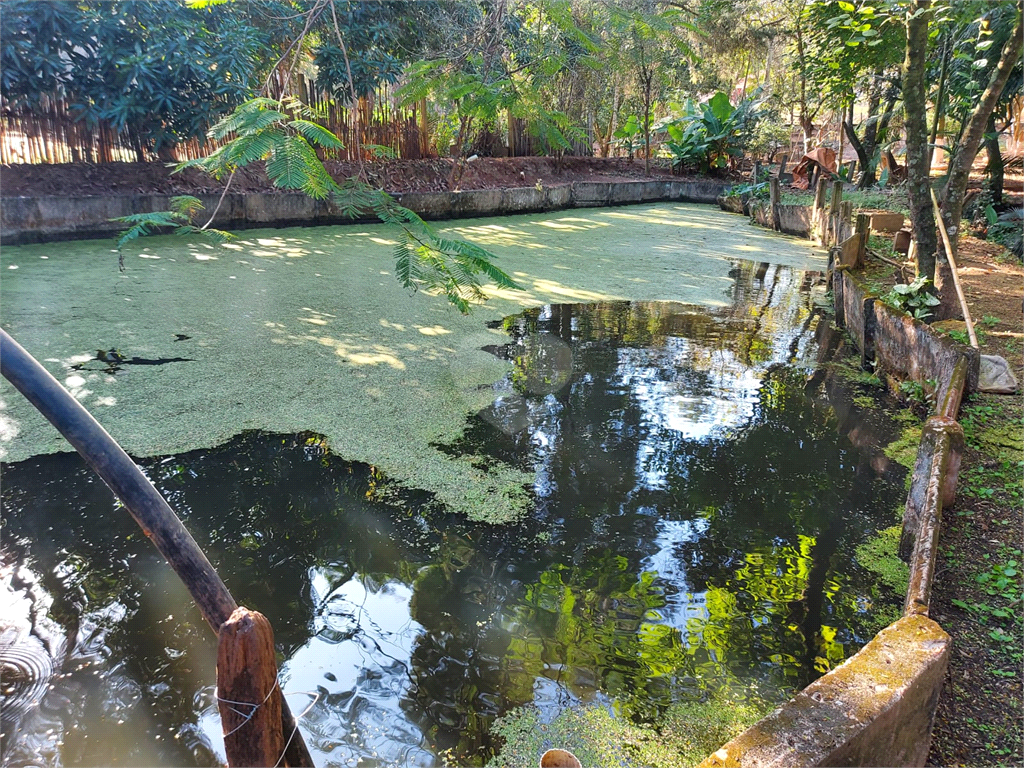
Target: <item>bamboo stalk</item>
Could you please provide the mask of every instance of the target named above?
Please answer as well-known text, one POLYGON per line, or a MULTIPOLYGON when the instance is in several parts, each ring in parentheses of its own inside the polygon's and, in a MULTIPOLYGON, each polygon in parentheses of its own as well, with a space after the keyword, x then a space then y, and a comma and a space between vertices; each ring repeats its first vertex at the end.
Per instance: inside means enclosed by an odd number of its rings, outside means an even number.
POLYGON ((958 296, 971 344, 974 348, 979 349, 979 344, 964 293, 961 286, 952 247, 942 218, 941 211, 934 190, 930 189, 936 221, 940 232, 951 270, 954 286, 958 296))

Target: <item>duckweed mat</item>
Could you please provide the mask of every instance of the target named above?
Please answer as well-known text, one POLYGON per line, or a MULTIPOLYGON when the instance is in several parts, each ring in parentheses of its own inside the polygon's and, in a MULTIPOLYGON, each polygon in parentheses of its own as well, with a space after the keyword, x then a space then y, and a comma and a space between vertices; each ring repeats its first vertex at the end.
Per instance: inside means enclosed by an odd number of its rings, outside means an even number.
MULTIPOLYGON (((507 341, 504 331, 487 324, 526 307, 558 302, 617 300, 669 300, 712 307, 729 305, 734 269, 741 260, 823 270, 825 256, 804 242, 749 226, 747 220, 706 206, 665 203, 452 222, 445 230, 489 248, 522 291, 492 291, 491 301, 462 317, 440 297, 409 293, 396 282, 391 249, 398 232, 385 226, 360 225, 247 231, 223 246, 168 236, 138 240, 125 254, 126 271, 119 274, 112 242, 84 241, 5 248, 0 262, 2 325, 85 405, 130 454, 141 458, 216 446, 247 429, 291 434, 310 430, 325 435, 334 454, 373 465, 396 483, 433 492, 441 502, 480 521, 508 522, 526 509, 532 475, 501 463, 482 467, 437 448, 461 437, 469 416, 490 405, 509 365, 481 348, 507 341)), ((4 461, 14 461, 71 448, 5 381, 0 388, 0 449, 4 461)))

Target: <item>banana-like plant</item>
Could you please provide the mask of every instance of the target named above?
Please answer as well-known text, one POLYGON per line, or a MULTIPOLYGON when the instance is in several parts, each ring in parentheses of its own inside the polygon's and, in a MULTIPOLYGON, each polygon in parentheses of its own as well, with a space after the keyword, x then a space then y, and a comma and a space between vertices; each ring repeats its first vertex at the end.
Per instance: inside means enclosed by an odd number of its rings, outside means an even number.
POLYGON ((485 277, 501 288, 520 288, 505 272, 493 264, 493 254, 474 244, 441 236, 414 212, 400 205, 388 194, 354 177, 339 184, 327 172, 314 147, 318 147, 329 153, 344 148, 340 140, 316 122, 317 113, 295 98, 274 99, 261 97, 243 103, 211 128, 210 137, 227 142, 208 156, 179 164, 174 172, 190 167, 198 168, 220 179, 253 162, 264 161, 268 177, 277 187, 299 190, 316 199, 331 199, 344 214, 353 218, 371 213, 383 222, 403 229, 404 238, 395 247, 396 275, 403 286, 414 291, 421 288, 442 293, 461 313, 468 313, 472 301, 486 298, 479 278, 485 277))

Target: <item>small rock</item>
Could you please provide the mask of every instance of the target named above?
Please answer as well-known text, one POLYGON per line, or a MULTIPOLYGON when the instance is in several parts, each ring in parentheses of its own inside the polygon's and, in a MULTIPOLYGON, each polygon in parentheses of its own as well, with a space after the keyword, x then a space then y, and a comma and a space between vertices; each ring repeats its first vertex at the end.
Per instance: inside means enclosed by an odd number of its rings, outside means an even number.
POLYGON ((582 768, 582 764, 574 754, 566 750, 555 748, 546 751, 541 758, 540 764, 541 768, 582 768))
POLYGON ((978 391, 999 394, 1014 394, 1018 388, 1018 382, 1006 360, 1000 356, 986 355, 981 355, 979 376, 978 391))

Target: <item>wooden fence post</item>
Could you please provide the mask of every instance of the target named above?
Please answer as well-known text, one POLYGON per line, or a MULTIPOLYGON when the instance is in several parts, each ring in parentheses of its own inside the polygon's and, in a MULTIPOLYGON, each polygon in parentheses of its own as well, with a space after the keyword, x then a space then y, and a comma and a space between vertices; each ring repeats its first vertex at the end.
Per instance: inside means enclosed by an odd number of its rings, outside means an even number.
POLYGON ((772 177, 770 180, 770 212, 772 227, 776 231, 780 230, 780 221, 779 204, 781 193, 781 186, 778 177, 772 177))
POLYGON ((858 212, 856 219, 856 223, 855 232, 859 238, 859 242, 857 254, 856 265, 858 268, 864 265, 865 259, 866 248, 870 231, 870 215, 858 212))
POLYGON ((854 223, 853 218, 853 202, 844 200, 840 205, 840 212, 839 219, 837 223, 837 240, 842 240, 852 236, 854 223))
POLYGON ((811 234, 813 238, 817 240, 820 245, 824 243, 821 231, 821 222, 824 216, 827 191, 827 181, 823 178, 819 178, 816 185, 814 202, 812 211, 811 234))
POLYGON ((217 694, 228 764, 232 768, 248 767, 273 768, 281 761, 285 748, 285 736, 281 728, 281 693, 279 689, 272 628, 268 620, 260 613, 239 606, 220 628, 217 661, 217 694))
MULTIPOLYGON (((0 327, 0 373, 61 433, 120 500, 137 523, 179 576, 210 626, 219 637, 221 627, 233 614, 237 606, 226 586, 191 535, 150 480, 86 409, 34 358, 0 327)), ((285 737, 287 753, 286 764, 295 768, 309 768, 314 764, 286 701, 282 697, 279 711, 278 728, 285 737)))
POLYGON ((838 221, 840 216, 840 206, 842 199, 843 181, 837 180, 832 183, 832 193, 825 234, 826 245, 836 244, 837 237, 836 233, 838 221))

